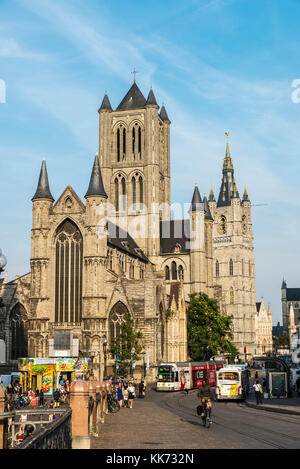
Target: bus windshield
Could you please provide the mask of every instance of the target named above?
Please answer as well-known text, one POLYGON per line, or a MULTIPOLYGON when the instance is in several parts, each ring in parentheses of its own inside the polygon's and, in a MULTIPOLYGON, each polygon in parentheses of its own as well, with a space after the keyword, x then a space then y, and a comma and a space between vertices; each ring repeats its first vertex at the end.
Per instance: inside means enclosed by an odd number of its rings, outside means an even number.
POLYGON ((173 382, 174 380, 174 372, 171 371, 171 367, 165 366, 167 367, 158 367, 158 382, 173 382))
POLYGON ((239 381, 239 373, 237 372, 220 372, 218 375, 218 380, 221 381, 239 381))

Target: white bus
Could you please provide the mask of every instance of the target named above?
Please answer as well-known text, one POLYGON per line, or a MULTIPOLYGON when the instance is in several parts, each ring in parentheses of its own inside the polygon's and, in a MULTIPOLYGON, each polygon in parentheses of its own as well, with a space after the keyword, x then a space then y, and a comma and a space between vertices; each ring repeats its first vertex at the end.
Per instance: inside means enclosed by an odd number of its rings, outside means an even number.
POLYGON ((245 399, 249 391, 249 374, 247 369, 241 366, 237 365, 238 366, 227 366, 217 371, 216 396, 218 400, 226 399, 231 400, 231 399, 240 400, 245 399))

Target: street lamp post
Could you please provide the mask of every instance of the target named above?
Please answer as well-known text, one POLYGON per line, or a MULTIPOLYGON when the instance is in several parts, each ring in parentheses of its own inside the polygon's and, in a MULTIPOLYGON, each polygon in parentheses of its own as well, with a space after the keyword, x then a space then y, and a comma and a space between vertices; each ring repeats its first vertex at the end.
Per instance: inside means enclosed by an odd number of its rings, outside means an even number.
POLYGON ((106 368, 107 352, 107 346, 108 340, 105 334, 102 339, 103 350, 104 360, 104 374, 103 379, 106 379, 106 368))

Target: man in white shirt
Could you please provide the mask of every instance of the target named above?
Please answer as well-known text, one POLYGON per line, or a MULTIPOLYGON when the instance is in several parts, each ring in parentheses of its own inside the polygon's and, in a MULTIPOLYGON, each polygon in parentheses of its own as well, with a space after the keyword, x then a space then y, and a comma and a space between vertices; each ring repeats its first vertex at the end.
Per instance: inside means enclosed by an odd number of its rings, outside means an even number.
POLYGON ((263 404, 262 399, 262 389, 261 385, 257 379, 254 384, 253 387, 255 391, 255 396, 257 405, 262 404, 263 404))

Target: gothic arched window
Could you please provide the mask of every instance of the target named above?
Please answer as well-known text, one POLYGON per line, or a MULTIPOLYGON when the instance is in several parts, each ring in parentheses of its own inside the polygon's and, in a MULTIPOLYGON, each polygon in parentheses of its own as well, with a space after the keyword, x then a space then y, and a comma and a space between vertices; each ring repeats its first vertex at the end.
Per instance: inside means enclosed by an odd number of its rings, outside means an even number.
POLYGON ((127 159, 126 158, 126 130, 127 129, 123 128, 123 160, 127 159))
POLYGON ((119 211, 119 182, 117 178, 116 178, 114 182, 115 190, 115 205, 116 211, 119 211))
POLYGON ((230 304, 234 304, 234 291, 232 287, 230 289, 230 304))
POLYGON ((227 224, 226 217, 223 215, 221 215, 219 220, 218 229, 219 234, 226 234, 227 232, 227 224))
POLYGON ((117 132, 117 160, 119 163, 120 159, 120 130, 118 127, 117 132))
POLYGON ((133 210, 136 210, 136 180, 134 176, 132 179, 132 200, 133 210))
POLYGON ((140 195, 140 209, 142 209, 143 201, 143 179, 140 175, 139 179, 139 183, 140 195))
POLYGON ((170 280, 170 270, 168 266, 165 266, 165 278, 166 280, 170 280))
POLYGON ((10 359, 15 360, 19 358, 26 357, 28 356, 28 350, 27 333, 25 325, 26 317, 27 317, 25 309, 20 303, 17 303, 12 310, 9 321, 10 341, 10 359))
POLYGON ((122 189, 122 210, 125 211, 126 209, 126 185, 125 180, 123 177, 121 181, 122 189))
POLYGON ((242 217, 242 234, 244 234, 244 236, 247 232, 247 218, 244 214, 242 217))
POLYGON ((118 301, 113 307, 110 313, 109 318, 109 340, 111 340, 117 338, 120 334, 121 329, 121 325, 126 322, 126 317, 128 313, 128 309, 127 308, 122 302, 118 301))
POLYGON ((219 277, 219 262, 220 261, 216 260, 216 277, 219 277))
POLYGON ((179 280, 183 281, 184 279, 184 270, 182 265, 181 264, 178 268, 178 276, 179 280))
POLYGON ((142 141, 141 128, 139 125, 138 132, 138 152, 139 158, 141 161, 142 153, 142 141))
POLYGON ((82 314, 82 272, 83 250, 83 240, 79 228, 68 218, 57 228, 55 246, 56 250, 55 277, 55 322, 80 323, 82 314))
POLYGON ((137 159, 136 158, 136 142, 135 127, 133 127, 132 132, 132 152, 133 160, 137 159))
POLYGON ((233 261, 234 260, 230 259, 229 266, 229 275, 232 276, 233 276, 233 261))
POLYGON ((177 280, 177 268, 176 263, 174 260, 171 265, 172 276, 172 280, 177 280))

